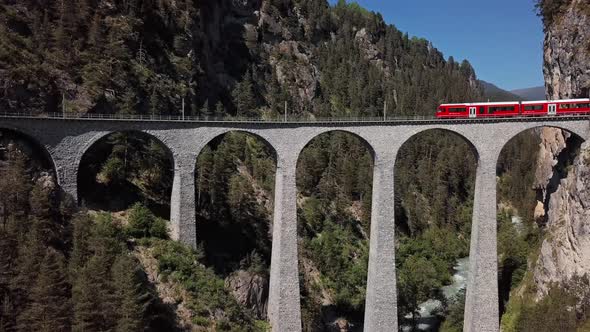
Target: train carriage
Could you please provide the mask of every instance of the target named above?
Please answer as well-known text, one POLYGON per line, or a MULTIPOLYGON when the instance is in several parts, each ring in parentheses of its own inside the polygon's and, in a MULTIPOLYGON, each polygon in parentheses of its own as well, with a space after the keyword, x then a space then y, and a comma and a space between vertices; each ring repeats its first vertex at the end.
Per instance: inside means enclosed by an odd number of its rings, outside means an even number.
POLYGON ((565 100, 542 101, 510 102, 465 103, 445 104, 441 104, 438 108, 436 114, 436 118, 484 118, 507 117, 530 116, 548 116, 571 115, 590 114, 590 99, 569 99, 565 100))

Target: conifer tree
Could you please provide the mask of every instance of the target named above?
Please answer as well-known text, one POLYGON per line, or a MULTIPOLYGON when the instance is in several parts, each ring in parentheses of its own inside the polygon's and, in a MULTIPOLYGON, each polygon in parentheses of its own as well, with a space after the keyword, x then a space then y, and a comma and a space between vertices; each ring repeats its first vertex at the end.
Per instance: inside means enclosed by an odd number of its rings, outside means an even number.
POLYGON ((209 203, 206 198, 211 189, 213 167, 214 163, 214 155, 209 145, 206 145, 201 152, 198 158, 197 165, 197 175, 196 179, 197 197, 196 196, 197 203, 197 207, 200 207, 209 203))
POLYGON ((72 325, 72 330, 81 332, 86 331, 106 331, 114 328, 117 307, 112 294, 111 281, 109 270, 111 265, 106 253, 107 252, 97 252, 90 258, 85 267, 81 269, 73 283, 72 287, 72 299, 74 311, 74 315, 72 325))
POLYGON ((15 273, 10 285, 10 293, 12 294, 13 304, 16 308, 20 308, 15 313, 16 316, 21 309, 26 307, 31 301, 30 295, 30 291, 35 284, 37 276, 39 272, 39 266, 44 256, 45 249, 43 243, 43 239, 36 224, 33 224, 33 229, 26 233, 19 247, 18 254, 14 265, 15 273))
POLYGON ((142 331, 142 322, 143 310, 142 301, 146 301, 147 293, 142 293, 142 285, 137 275, 138 265, 130 256, 123 254, 116 259, 112 267, 112 285, 114 292, 114 296, 117 302, 117 308, 116 331, 124 332, 129 331, 142 331))
POLYGON ((200 110, 200 115, 206 118, 207 120, 211 115, 211 111, 209 108, 209 102, 210 101, 206 100, 203 105, 201 109, 200 110))
POLYGON ((33 187, 30 196, 29 203, 32 215, 40 219, 47 219, 51 217, 54 207, 52 203, 52 195, 51 188, 45 188, 42 182, 37 182, 33 187))
POLYGON ((76 280, 79 272, 83 269, 92 254, 90 247, 90 244, 92 232, 92 221, 88 215, 84 213, 76 215, 72 221, 73 227, 73 247, 70 255, 69 266, 68 265, 69 272, 72 277, 72 280, 76 280))
POLYGON ((0 170, 0 201, 4 208, 3 223, 5 225, 9 216, 26 215, 28 212, 28 197, 31 186, 30 181, 30 175, 27 163, 28 161, 25 155, 19 151, 15 144, 9 144, 8 149, 6 166, 0 170))
POLYGON ((248 71, 244 76, 241 82, 236 85, 232 94, 233 99, 235 105, 237 109, 237 115, 242 116, 250 116, 255 114, 256 104, 256 99, 254 89, 254 85, 250 71, 248 71))
POLYGON ((52 249, 48 249, 40 265, 37 279, 34 286, 31 290, 30 302, 25 311, 18 316, 18 323, 22 330, 30 330, 44 332, 64 331, 69 329, 70 323, 70 300, 69 285, 67 281, 67 275, 64 265, 64 258, 61 254, 52 249))

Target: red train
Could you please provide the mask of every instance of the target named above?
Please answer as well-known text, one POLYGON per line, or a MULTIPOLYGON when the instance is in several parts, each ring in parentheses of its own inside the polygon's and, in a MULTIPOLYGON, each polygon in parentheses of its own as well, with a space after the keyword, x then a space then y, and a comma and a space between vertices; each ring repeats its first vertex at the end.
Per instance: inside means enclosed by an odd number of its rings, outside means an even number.
POLYGON ((505 117, 532 116, 549 116, 590 114, 590 99, 570 99, 568 100, 538 101, 514 102, 499 102, 477 103, 443 104, 438 107, 436 114, 436 118, 482 118, 505 117))

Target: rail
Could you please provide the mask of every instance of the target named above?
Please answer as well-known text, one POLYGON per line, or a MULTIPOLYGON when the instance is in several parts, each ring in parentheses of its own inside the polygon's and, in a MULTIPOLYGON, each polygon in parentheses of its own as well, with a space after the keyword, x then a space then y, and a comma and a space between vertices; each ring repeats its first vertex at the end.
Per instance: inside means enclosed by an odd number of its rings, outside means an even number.
POLYGON ((590 120, 590 114, 572 113, 564 113, 552 116, 544 115, 515 117, 513 116, 500 116, 480 118, 439 118, 432 116, 380 117, 357 117, 335 118, 299 118, 295 117, 287 118, 282 117, 272 118, 241 117, 229 116, 220 117, 210 116, 189 116, 167 115, 144 115, 110 114, 68 113, 50 113, 38 114, 30 112, 0 112, 0 118, 56 119, 77 120, 133 121, 164 122, 189 122, 212 123, 289 123, 293 124, 334 123, 372 123, 425 122, 450 123, 462 122, 487 122, 510 121, 535 121, 558 120, 590 120))

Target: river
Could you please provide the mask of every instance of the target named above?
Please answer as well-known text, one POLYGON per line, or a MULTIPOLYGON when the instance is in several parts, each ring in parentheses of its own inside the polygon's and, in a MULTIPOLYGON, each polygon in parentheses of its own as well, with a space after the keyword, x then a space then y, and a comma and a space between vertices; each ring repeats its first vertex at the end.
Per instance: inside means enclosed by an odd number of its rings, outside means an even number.
MULTIPOLYGON (((450 301, 462 289, 466 287, 469 270, 469 257, 458 259, 454 268, 453 282, 449 285, 442 287, 442 292, 446 299, 450 301)), ((419 309, 420 317, 418 320, 418 326, 415 328, 419 331, 434 331, 434 328, 440 323, 439 318, 435 313, 442 309, 442 303, 438 300, 430 299, 420 304, 419 309)), ((412 331, 411 326, 403 326, 402 330, 406 332, 412 331)), ((411 318, 411 314, 409 314, 406 318, 411 318)))

